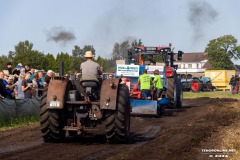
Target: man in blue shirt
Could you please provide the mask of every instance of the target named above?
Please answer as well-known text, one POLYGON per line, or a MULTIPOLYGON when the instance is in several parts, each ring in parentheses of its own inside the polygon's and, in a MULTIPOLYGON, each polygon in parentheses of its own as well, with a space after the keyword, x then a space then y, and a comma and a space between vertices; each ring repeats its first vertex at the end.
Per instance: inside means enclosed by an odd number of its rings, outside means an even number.
POLYGON ((4 75, 3 71, 0 71, 0 98, 5 98, 7 96, 6 87, 4 81, 6 80, 3 79, 4 75))
POLYGON ((38 97, 41 97, 43 93, 44 86, 44 82, 45 80, 44 79, 43 72, 39 71, 41 72, 38 72, 38 77, 39 77, 38 81, 39 79, 38 93, 38 97))

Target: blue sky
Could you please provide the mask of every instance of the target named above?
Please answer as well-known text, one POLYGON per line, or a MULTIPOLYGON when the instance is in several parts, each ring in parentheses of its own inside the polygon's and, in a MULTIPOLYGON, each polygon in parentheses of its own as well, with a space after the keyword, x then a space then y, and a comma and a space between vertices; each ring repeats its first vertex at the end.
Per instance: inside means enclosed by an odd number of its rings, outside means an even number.
MULTIPOLYGON (((240 41, 240 0, 210 0, 206 1, 200 0, 85 0, 4 0, 0 0, 0 55, 7 55, 9 51, 13 51, 15 46, 21 41, 28 40, 34 44, 34 49, 47 53, 51 53, 55 55, 60 52, 66 52, 70 53, 75 45, 82 47, 85 45, 93 45, 96 50, 97 55, 104 57, 110 57, 115 42, 121 42, 125 40, 142 39, 143 44, 152 46, 167 45, 170 41, 177 50, 181 50, 185 52, 203 52, 209 41, 224 35, 231 34, 240 41), (60 30, 71 34, 73 37, 66 40, 55 41, 50 38, 59 33, 60 30)), ((240 64, 240 60, 236 63, 240 64)))

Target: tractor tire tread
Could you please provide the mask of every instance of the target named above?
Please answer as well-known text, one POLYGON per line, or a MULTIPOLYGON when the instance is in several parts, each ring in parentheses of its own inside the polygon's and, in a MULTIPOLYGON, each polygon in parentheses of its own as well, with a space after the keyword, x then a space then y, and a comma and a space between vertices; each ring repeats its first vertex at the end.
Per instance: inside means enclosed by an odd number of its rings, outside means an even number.
POLYGON ((128 131, 125 125, 126 121, 128 121, 131 119, 127 116, 130 116, 130 109, 127 108, 131 107, 129 105, 130 100, 129 95, 129 91, 126 85, 119 85, 119 87, 117 96, 117 104, 116 111, 111 111, 113 112, 106 111, 108 114, 106 114, 106 137, 109 143, 118 142, 125 142, 128 134, 128 131), (107 115, 110 113, 111 115, 107 115))

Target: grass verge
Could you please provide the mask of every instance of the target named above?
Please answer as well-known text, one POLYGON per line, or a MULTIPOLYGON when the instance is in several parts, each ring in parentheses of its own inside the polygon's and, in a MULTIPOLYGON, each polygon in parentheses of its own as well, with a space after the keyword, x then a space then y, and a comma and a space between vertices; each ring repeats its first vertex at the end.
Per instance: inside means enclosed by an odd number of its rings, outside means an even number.
POLYGON ((206 97, 213 98, 227 98, 240 99, 240 94, 231 94, 231 92, 229 91, 216 91, 212 92, 199 92, 195 93, 191 92, 183 92, 183 98, 186 99, 191 98, 189 99, 196 98, 206 97))
POLYGON ((38 115, 28 115, 26 116, 17 116, 13 118, 10 118, 6 120, 2 121, 0 121, 0 131, 3 131, 11 129, 20 127, 21 126, 29 125, 39 122, 40 118, 40 116, 38 115))

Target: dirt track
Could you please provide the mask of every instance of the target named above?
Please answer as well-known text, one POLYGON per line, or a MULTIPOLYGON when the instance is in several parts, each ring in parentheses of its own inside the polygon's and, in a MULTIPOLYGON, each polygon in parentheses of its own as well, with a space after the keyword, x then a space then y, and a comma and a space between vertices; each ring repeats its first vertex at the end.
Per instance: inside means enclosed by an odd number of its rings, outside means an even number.
POLYGON ((106 143, 105 134, 95 135, 88 135, 85 137, 80 137, 76 138, 68 137, 64 143, 56 144, 44 143, 41 137, 40 130, 38 125, 23 127, 11 131, 0 132, 0 159, 88 159, 107 159, 111 160, 126 159, 160 159, 167 160, 184 159, 188 160, 193 159, 199 159, 203 160, 208 159, 240 159, 240 101, 232 99, 221 99, 199 98, 198 99, 184 100, 184 104, 182 109, 176 110, 172 116, 164 116, 160 118, 146 117, 131 117, 131 136, 128 144, 110 144, 106 143), (202 152, 202 149, 236 149, 231 153, 219 153, 211 154, 202 152), (210 155, 217 156, 230 156, 227 158, 209 158, 210 155))

